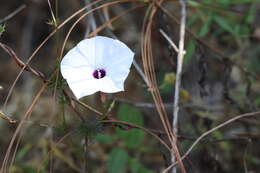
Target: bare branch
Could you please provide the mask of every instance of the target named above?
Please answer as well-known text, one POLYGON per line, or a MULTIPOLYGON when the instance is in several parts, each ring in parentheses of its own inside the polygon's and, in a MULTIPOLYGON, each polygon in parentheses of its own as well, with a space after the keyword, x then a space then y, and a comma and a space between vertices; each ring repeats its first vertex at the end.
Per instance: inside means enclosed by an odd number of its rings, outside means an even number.
POLYGON ((19 7, 14 11, 2 19, 0 19, 0 24, 5 22, 9 20, 19 13, 21 11, 26 8, 26 5, 24 4, 19 7))
POLYGON ((15 60, 16 63, 19 67, 24 68, 25 66, 25 70, 32 73, 33 74, 41 78, 42 80, 43 78, 43 82, 47 82, 46 81, 45 75, 41 72, 32 68, 32 67, 28 65, 26 66, 24 62, 18 58, 18 57, 14 51, 8 46, 0 42, 0 47, 4 49, 10 56, 11 57, 15 60))
POLYGON ((176 134, 177 132, 178 113, 179 111, 179 98, 181 82, 182 69, 184 56, 184 48, 185 32, 186 14, 186 4, 185 0, 180 0, 181 6, 181 18, 180 33, 179 48, 177 60, 177 70, 175 88, 174 104, 173 117, 173 129, 176 134))
POLYGON ((146 76, 145 75, 143 71, 136 61, 135 60, 134 58, 133 63, 133 64, 136 70, 146 84, 148 87, 149 85, 149 83, 146 76))
POLYGON ((12 119, 8 116, 5 114, 0 110, 0 118, 1 118, 5 120, 9 121, 9 123, 16 123, 17 121, 12 119))
POLYGON ((178 54, 179 50, 177 46, 175 44, 169 37, 162 29, 159 29, 159 31, 162 35, 169 43, 174 49, 178 54))
MULTIPOLYGON (((181 82, 182 69, 184 56, 184 49, 185 33, 186 15, 186 0, 180 0, 181 10, 181 15, 180 32, 179 45, 177 61, 177 70, 176 77, 175 90, 174 101, 173 120, 172 124, 173 132, 177 135, 178 130, 177 124, 178 120, 179 104, 179 98, 181 82)), ((172 163, 174 163, 176 159, 174 154, 173 156, 172 154, 172 163)), ((176 167, 171 171, 174 173, 178 172, 177 171, 176 167)))
MULTIPOLYGON (((181 160, 185 159, 190 153, 193 149, 202 139, 210 134, 215 131, 233 122, 246 117, 249 117, 253 116, 260 115, 260 111, 256 112, 254 112, 242 114, 235 116, 235 117, 228 120, 213 128, 209 130, 204 133, 199 137, 196 140, 186 152, 181 158, 181 160)), ((162 172, 165 173, 167 173, 170 169, 176 165, 177 165, 177 162, 175 162, 162 172)))

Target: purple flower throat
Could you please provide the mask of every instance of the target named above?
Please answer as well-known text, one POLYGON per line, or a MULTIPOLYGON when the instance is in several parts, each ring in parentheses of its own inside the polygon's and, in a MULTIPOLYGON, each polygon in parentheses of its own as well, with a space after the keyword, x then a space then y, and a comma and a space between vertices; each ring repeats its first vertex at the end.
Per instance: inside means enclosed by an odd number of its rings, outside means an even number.
POLYGON ((100 79, 106 76, 106 71, 103 69, 95 69, 93 73, 93 77, 97 79, 100 79))

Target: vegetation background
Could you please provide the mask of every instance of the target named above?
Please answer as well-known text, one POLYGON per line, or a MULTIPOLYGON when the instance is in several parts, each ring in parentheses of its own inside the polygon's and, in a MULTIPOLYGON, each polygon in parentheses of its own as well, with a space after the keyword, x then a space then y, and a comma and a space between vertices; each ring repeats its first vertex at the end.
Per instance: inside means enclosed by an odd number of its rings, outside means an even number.
MULTIPOLYGON (((149 50, 152 54, 155 71, 151 73, 157 77, 157 85, 170 121, 172 117, 176 71, 177 54, 166 37, 178 44, 179 39, 180 7, 179 1, 175 0, 158 1, 154 0, 102 0, 95 1, 85 0, 28 0, 12 1, 2 0, 0 7, 0 114, 0 147, 1 173, 48 173, 75 173, 91 172, 100 173, 152 173, 161 171, 171 164, 169 152, 153 134, 158 137, 168 145, 169 143, 156 109, 157 103, 152 100, 151 89, 146 84, 142 75, 145 70, 143 49, 144 32, 152 7, 157 9, 150 26, 151 31, 149 44, 153 45, 149 50), (125 92, 105 95, 98 93, 80 100, 75 100, 66 83, 59 74, 59 63, 63 55, 85 37, 98 34, 117 38, 123 41, 136 53, 135 58, 137 66, 132 66, 130 74, 125 84, 125 92), (89 11, 88 16, 79 21, 72 31, 69 30, 79 18, 89 11), (31 69, 21 72, 29 58, 31 69), (94 4, 80 11, 85 6, 92 2, 94 4), (78 11, 74 18, 69 17, 78 11), (67 42, 64 41, 70 32, 67 42)), ((180 155, 184 154, 198 137, 221 123, 224 127, 213 130, 200 140, 183 161, 187 172, 194 173, 227 173, 236 172, 255 173, 260 172, 260 121, 258 112, 260 107, 260 0, 187 0, 187 19, 185 43, 185 55, 182 78, 180 108, 178 126, 178 144, 180 155), (255 116, 242 118, 227 124, 223 123, 239 115, 250 112, 255 116)))

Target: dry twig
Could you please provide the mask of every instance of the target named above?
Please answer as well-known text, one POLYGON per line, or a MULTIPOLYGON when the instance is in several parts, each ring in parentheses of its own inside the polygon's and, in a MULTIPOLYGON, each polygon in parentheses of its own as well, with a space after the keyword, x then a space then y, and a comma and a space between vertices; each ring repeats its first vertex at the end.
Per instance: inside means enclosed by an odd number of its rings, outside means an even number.
MULTIPOLYGON (((180 35, 178 48, 177 67, 176 79, 175 88, 174 101, 173 120, 172 124, 173 130, 176 136, 178 132, 177 122, 178 124, 179 108, 179 98, 181 83, 182 70, 184 55, 184 49, 185 33, 186 15, 186 1, 184 0, 180 0, 181 8, 181 16, 180 31, 180 35)), ((172 155, 172 163, 175 163, 176 157, 175 159, 175 155, 172 155)), ((175 173, 177 172, 176 166, 172 172, 175 173)))
POLYGON ((5 22, 11 19, 12 18, 24 9, 26 8, 26 5, 24 4, 19 7, 14 11, 2 19, 0 20, 0 24, 5 22))
POLYGON ((5 114, 0 110, 0 118, 1 118, 5 120, 9 121, 9 123, 16 123, 17 121, 12 119, 8 116, 5 114))
MULTIPOLYGON (((248 117, 259 115, 260 115, 260 111, 256 112, 247 113, 235 116, 235 117, 228 120, 213 128, 209 130, 204 133, 199 137, 196 140, 190 147, 186 152, 181 158, 182 160, 186 158, 191 152, 193 149, 202 139, 210 134, 215 131, 233 122, 243 118, 248 117)), ((175 162, 162 172, 165 173, 167 173, 170 169, 176 165, 178 164, 175 162)))
MULTIPOLYGON (((178 149, 176 141, 177 141, 176 136, 170 124, 162 99, 160 95, 156 78, 154 64, 153 59, 151 35, 152 31, 151 29, 152 27, 153 19, 157 11, 157 6, 155 6, 152 2, 148 8, 148 12, 146 16, 145 17, 142 30, 142 38, 141 42, 142 48, 142 55, 144 70, 146 76, 148 81, 148 86, 151 93, 161 120, 166 134, 168 138, 171 145, 171 154, 176 156, 177 159, 182 172, 185 173, 186 171, 182 162, 180 159, 180 155, 178 149)), ((163 1, 164 0, 160 0, 157 5, 160 5, 163 1)))
POLYGON ((177 46, 175 44, 169 37, 162 29, 159 29, 159 31, 162 35, 169 43, 174 49, 178 54, 179 50, 177 46))

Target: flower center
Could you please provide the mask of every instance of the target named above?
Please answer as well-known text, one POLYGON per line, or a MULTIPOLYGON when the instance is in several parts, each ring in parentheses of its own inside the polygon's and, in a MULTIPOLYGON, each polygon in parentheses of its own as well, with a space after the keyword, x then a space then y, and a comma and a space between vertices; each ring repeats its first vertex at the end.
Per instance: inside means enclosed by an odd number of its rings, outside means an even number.
POLYGON ((103 69, 96 69, 95 71, 94 69, 93 76, 94 78, 99 79, 100 79, 106 76, 106 71, 103 69))

